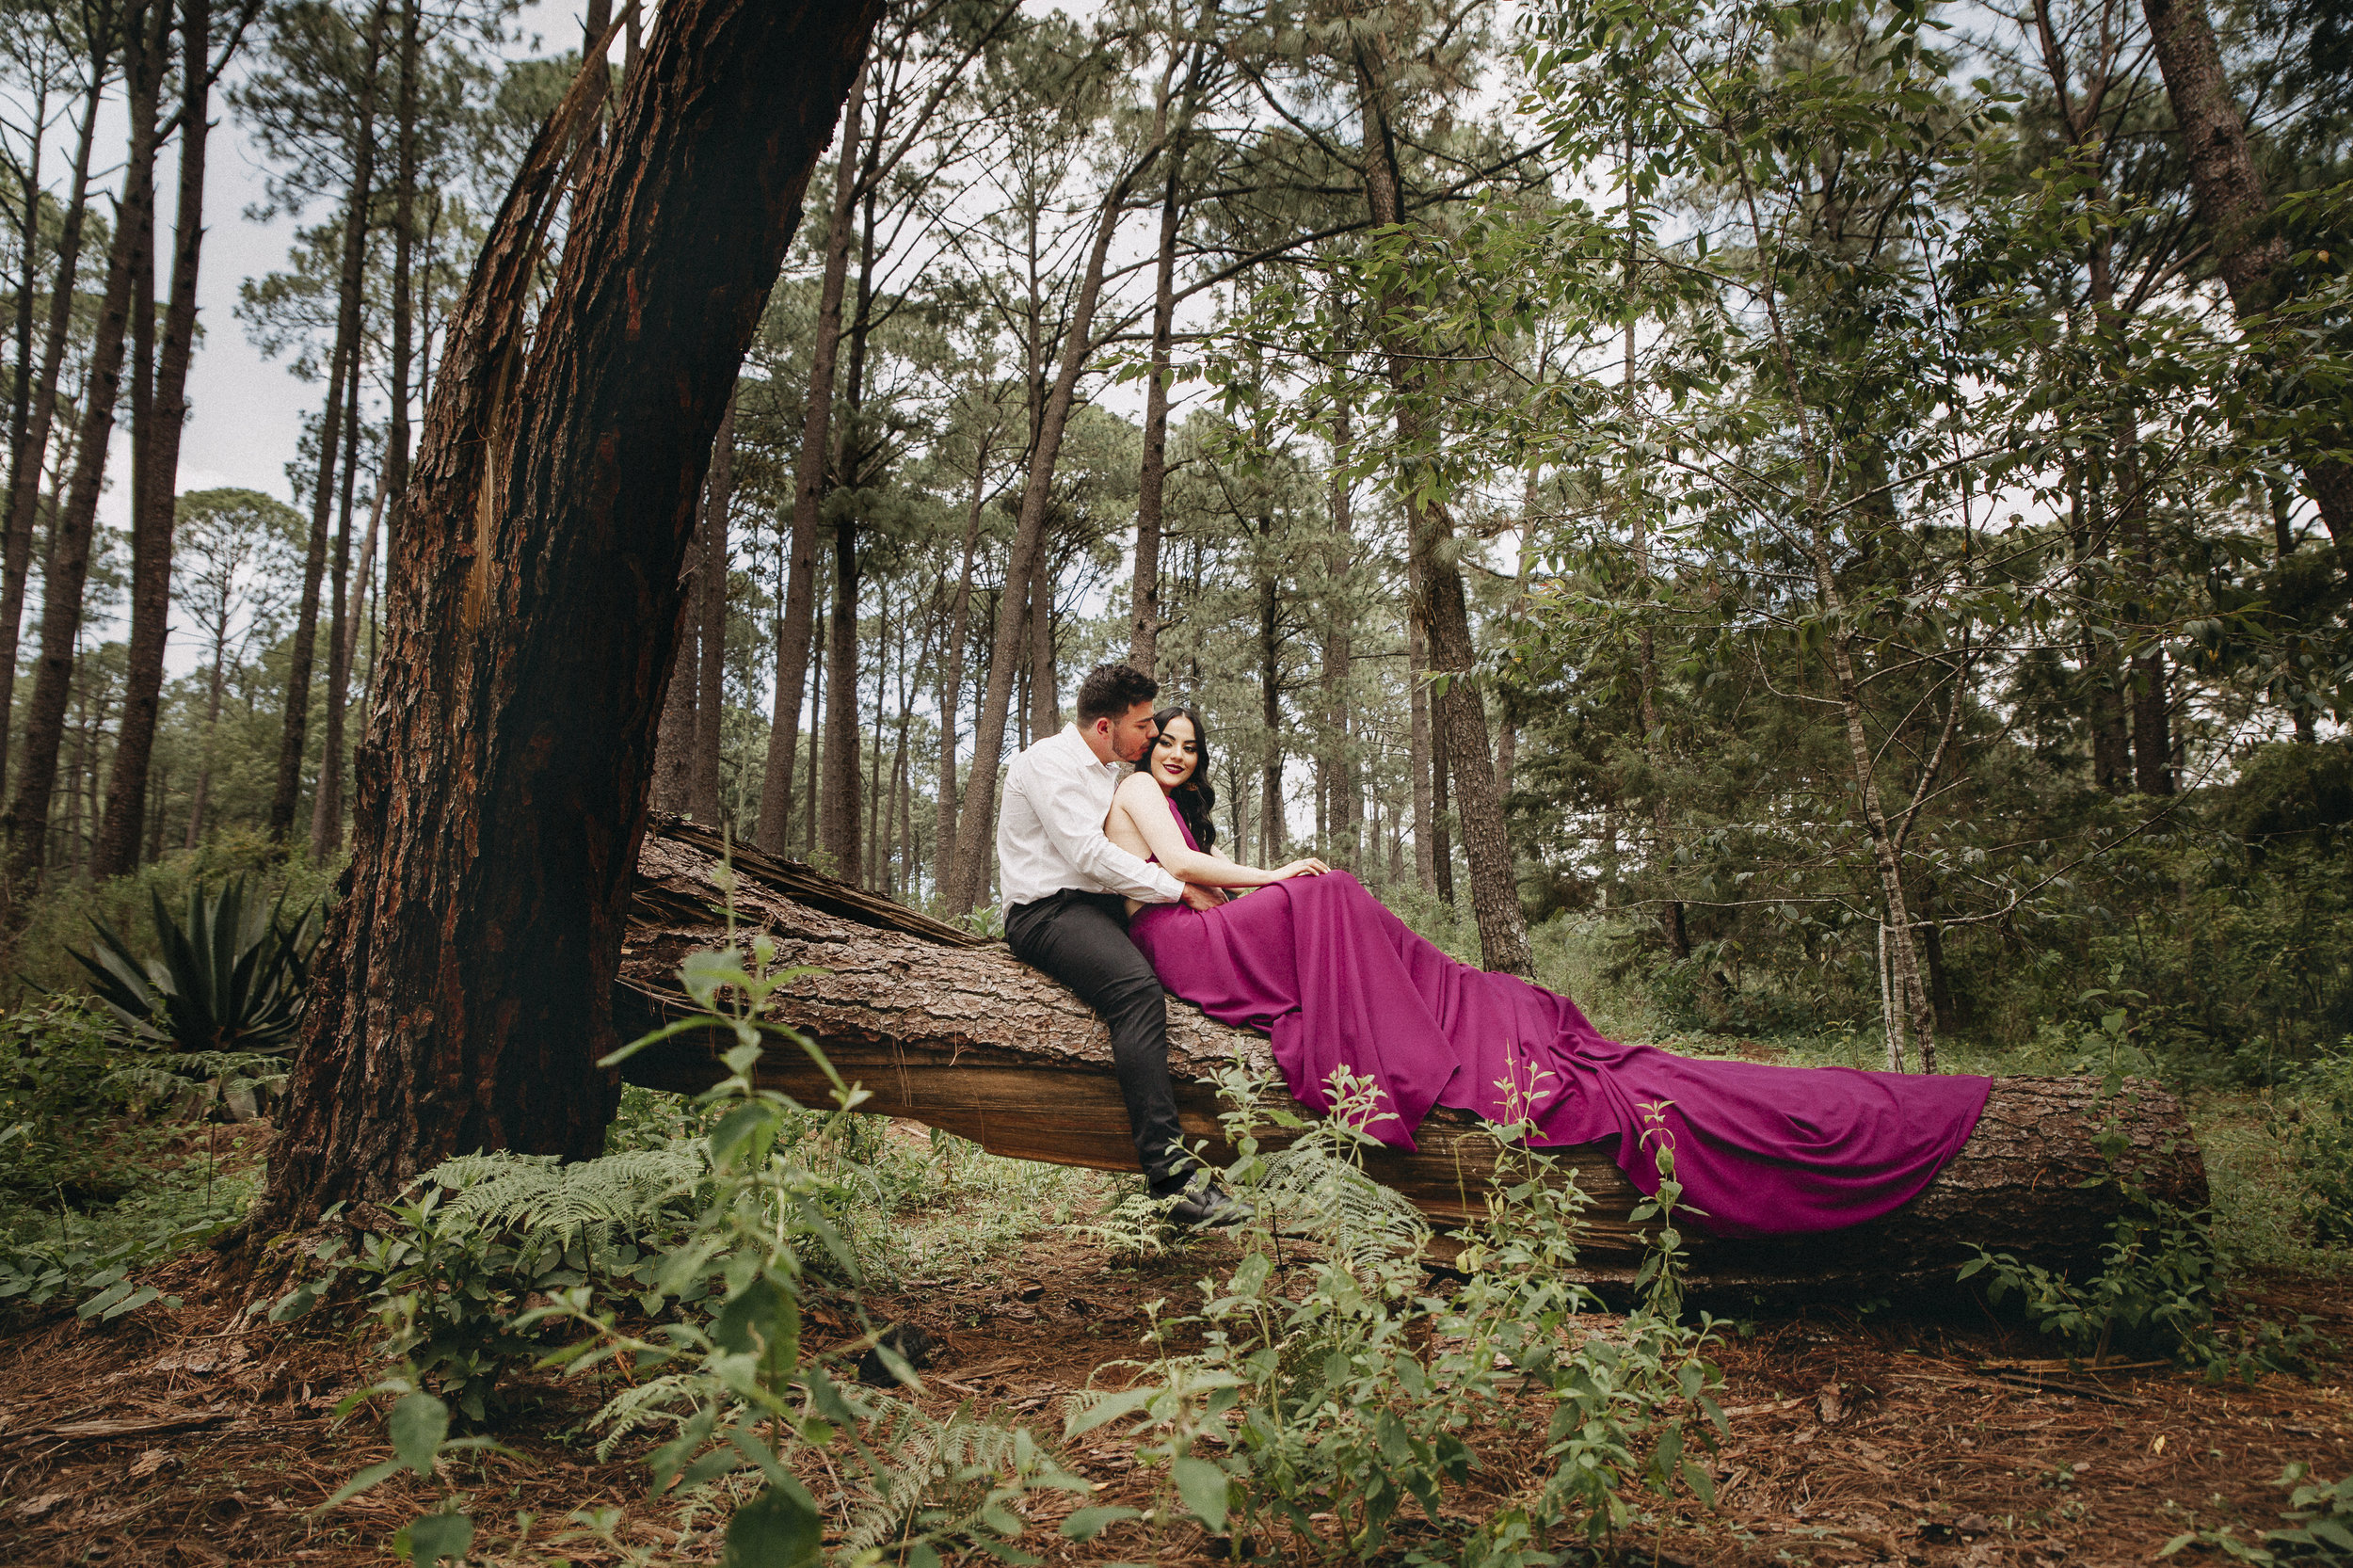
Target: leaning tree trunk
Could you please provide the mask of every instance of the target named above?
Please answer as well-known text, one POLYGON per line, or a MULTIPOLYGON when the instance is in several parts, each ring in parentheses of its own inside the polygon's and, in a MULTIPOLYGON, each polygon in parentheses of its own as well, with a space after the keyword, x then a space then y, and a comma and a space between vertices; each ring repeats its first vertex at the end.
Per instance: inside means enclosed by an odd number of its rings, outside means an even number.
POLYGON ((611 139, 587 152, 564 257, 535 330, 521 320, 547 229, 602 72, 585 69, 524 160, 454 317, 391 561, 380 693, 358 762, 351 891, 338 906, 306 1015, 262 1223, 297 1223, 340 1199, 382 1196, 453 1152, 502 1148, 580 1157, 598 1150, 618 1083, 596 1060, 613 1042, 612 999, 650 776, 654 732, 679 633, 681 564, 716 428, 880 5, 772 0, 672 0, 618 100, 611 139))
MULTIPOLYGON (((922 1122, 975 1140, 1000 1155, 1110 1170, 1137 1168, 1104 1026, 1071 992, 978 937, 811 871, 736 845, 731 862, 736 928, 761 926, 778 942, 777 963, 820 970, 778 994, 782 1020, 817 1039, 840 1073, 871 1093, 859 1111, 922 1122)), ((1847 1231, 1773 1240, 1721 1241, 1687 1233, 1696 1289, 1710 1293, 1850 1301, 1884 1292, 1949 1289, 1975 1242, 2057 1269, 2092 1267, 2124 1200, 2111 1176, 2121 1169, 2153 1195, 2194 1209, 2207 1201, 2202 1166, 2172 1096, 2139 1081, 2108 1098, 2089 1080, 2002 1079, 1965 1148, 1917 1198, 1892 1215, 1847 1231), (2121 1135, 2118 1166, 2102 1150, 2111 1135, 2121 1135)), ((675 973, 686 954, 729 941, 720 837, 689 823, 664 822, 643 842, 615 1008, 620 1026, 645 1032, 693 1012, 675 973)), ((1497 1148, 1466 1113, 1441 1109, 1417 1129, 1417 1151, 1374 1150, 1366 1167, 1443 1225, 1478 1218, 1497 1148)), ((1276 1072, 1266 1041, 1176 1004, 1171 1007, 1170 1065, 1185 1131, 1226 1163, 1211 1076, 1240 1053, 1268 1076, 1276 1072)), ((1551 1152, 1593 1202, 1580 1240, 1580 1265, 1589 1282, 1625 1286, 1640 1262, 1642 1228, 1631 1217, 1641 1196, 1612 1160, 1613 1144, 1583 1144, 1551 1152)), ((633 1055, 622 1069, 629 1080, 671 1090, 697 1091, 726 1076, 717 1055, 736 1043, 729 1032, 684 1034, 633 1055)), ((830 1083, 800 1051, 776 1048, 759 1064, 757 1080, 816 1106, 830 1103, 830 1083)))

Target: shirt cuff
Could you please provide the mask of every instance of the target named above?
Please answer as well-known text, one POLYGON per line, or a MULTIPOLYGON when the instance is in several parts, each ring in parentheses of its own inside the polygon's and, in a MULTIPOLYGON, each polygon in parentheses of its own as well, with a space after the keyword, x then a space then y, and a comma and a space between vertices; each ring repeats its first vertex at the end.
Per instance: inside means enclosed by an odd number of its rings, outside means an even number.
POLYGON ((1183 883, 1158 866, 1148 868, 1156 879, 1156 885, 1163 896, 1161 901, 1169 903, 1180 902, 1183 896, 1183 883))

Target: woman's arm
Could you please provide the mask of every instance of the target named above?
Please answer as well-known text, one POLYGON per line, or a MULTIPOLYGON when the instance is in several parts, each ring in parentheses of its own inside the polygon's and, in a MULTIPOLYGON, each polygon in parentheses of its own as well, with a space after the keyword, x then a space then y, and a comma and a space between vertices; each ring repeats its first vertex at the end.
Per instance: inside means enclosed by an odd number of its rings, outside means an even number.
POLYGON ((1189 848, 1160 788, 1146 775, 1136 773, 1119 786, 1113 809, 1122 810, 1161 867, 1182 881, 1209 887, 1248 888, 1271 885, 1297 875, 1319 873, 1328 869, 1321 860, 1302 859, 1273 871, 1240 865, 1224 856, 1189 848))

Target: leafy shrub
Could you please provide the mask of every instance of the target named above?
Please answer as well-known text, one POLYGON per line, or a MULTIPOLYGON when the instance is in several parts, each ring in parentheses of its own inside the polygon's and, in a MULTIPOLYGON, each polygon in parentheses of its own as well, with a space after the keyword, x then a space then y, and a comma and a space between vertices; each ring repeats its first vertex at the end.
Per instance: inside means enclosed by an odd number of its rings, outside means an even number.
POLYGON ((2031 1327, 2067 1343, 2071 1353, 2101 1361, 2112 1348, 2156 1351, 2205 1368, 2211 1379, 2234 1373, 2247 1379, 2263 1370, 2302 1371, 2316 1336, 2307 1319, 2289 1328, 2262 1320, 2247 1325, 2234 1341, 2215 1321, 2223 1292, 2206 1211, 2190 1212, 2137 1193, 2132 1209, 2112 1222, 2100 1272, 2079 1286, 2063 1274, 1981 1248, 1959 1272, 1962 1281, 1984 1273, 1988 1298, 1997 1304, 2014 1294, 2031 1327))
MULTIPOLYGON (((386 1208, 394 1225, 361 1236, 355 1250, 339 1240, 324 1241, 313 1254, 314 1272, 272 1306, 272 1321, 299 1318, 345 1278, 360 1286, 389 1332, 383 1349, 419 1387, 431 1386, 476 1424, 488 1420, 500 1401, 502 1383, 546 1353, 550 1345, 521 1322, 530 1301, 575 1286, 635 1296, 648 1313, 672 1298, 652 1288, 656 1247, 676 1235, 702 1168, 699 1151, 691 1145, 637 1150, 562 1166, 553 1158, 505 1154, 466 1156, 437 1166, 411 1184, 409 1199, 386 1208)), ((704 1293, 694 1281, 677 1299, 691 1304, 704 1293)))
MULTIPOLYGON (((864 1393, 834 1368, 870 1350, 903 1381, 915 1375, 889 1344, 872 1333, 823 1355, 808 1353, 801 1340, 801 1304, 812 1257, 855 1281, 860 1262, 829 1216, 845 1189, 838 1175, 811 1168, 862 1145, 864 1119, 846 1115, 855 1099, 814 1045, 767 1016, 775 989, 804 971, 779 969, 764 935, 745 952, 696 953, 680 973, 700 1012, 654 1035, 712 1026, 735 1033, 727 1080, 685 1110, 642 1100, 633 1114, 646 1125, 681 1121, 704 1130, 677 1144, 644 1127, 623 1137, 653 1144, 568 1167, 517 1157, 472 1157, 430 1172, 392 1235, 367 1238, 359 1256, 327 1255, 321 1272, 278 1304, 274 1317, 304 1311, 345 1272, 361 1271, 394 1332, 385 1349, 402 1367, 370 1393, 389 1396, 397 1460, 356 1475, 336 1502, 407 1467, 429 1475, 435 1457, 482 1440, 449 1438, 450 1407, 424 1385, 430 1380, 462 1408, 526 1355, 578 1376, 615 1361, 628 1368, 627 1385, 594 1416, 606 1456, 630 1433, 648 1427, 669 1434, 649 1457, 655 1492, 719 1485, 748 1462, 759 1470, 759 1490, 730 1517, 726 1560, 796 1565, 817 1560, 824 1530, 815 1499, 790 1466, 811 1449, 835 1449, 851 1497, 853 1538, 922 1568, 968 1544, 1016 1561, 1006 1544, 1024 1525, 1006 1506, 1032 1485, 1085 1492, 1027 1432, 957 1416, 940 1422, 904 1401, 864 1393), (808 1052, 834 1082, 837 1108, 822 1115, 751 1082, 752 1065, 771 1041, 808 1052), (623 1324, 616 1293, 659 1322, 644 1334, 623 1324)), ((417 1554, 464 1552, 474 1533, 460 1493, 411 1523, 402 1537, 417 1554)))
MULTIPOLYGON (((1688 1450, 1710 1440, 1692 1414, 1722 1425, 1708 1394, 1719 1376, 1702 1356, 1711 1331, 1677 1320, 1680 1269, 1672 1147, 1656 1149, 1663 1184, 1636 1218, 1657 1222, 1646 1301, 1617 1336, 1579 1335, 1578 1316, 1594 1302, 1566 1277, 1584 1196, 1545 1157, 1526 1151, 1502 1128, 1486 1219, 1452 1266, 1467 1277, 1449 1296, 1430 1295, 1422 1278, 1427 1231, 1377 1193, 1358 1164, 1370 1086, 1337 1080, 1333 1116, 1312 1122, 1267 1105, 1270 1086, 1239 1066, 1226 1072, 1227 1133, 1241 1156, 1226 1179, 1258 1216, 1241 1234, 1246 1256, 1226 1279, 1204 1282, 1200 1310, 1160 1328, 1163 1346, 1176 1326, 1197 1329, 1205 1349, 1151 1363, 1135 1387, 1072 1401, 1067 1437, 1122 1421, 1146 1463, 1164 1468, 1172 1513, 1189 1515, 1213 1533, 1286 1532, 1304 1556, 1361 1561, 1395 1544, 1400 1513, 1413 1507, 1443 1542, 1427 1556, 1484 1565, 1554 1563, 1570 1542, 1607 1540, 1632 1518, 1619 1488, 1632 1482, 1664 1493, 1683 1484, 1709 1496, 1713 1483, 1688 1450), (1443 1496, 1479 1467, 1477 1421, 1512 1424, 1513 1393, 1530 1385, 1551 1400, 1541 1481, 1473 1524, 1443 1510, 1443 1496), (1261 1134, 1273 1128, 1296 1135, 1280 1156, 1262 1152, 1261 1134), (1286 1250, 1285 1233, 1312 1227, 1318 1247, 1286 1250)), ((1064 1533, 1085 1540, 1136 1511, 1092 1507, 1070 1516, 1064 1533)))
POLYGON ((2353 1039, 2316 1062, 2308 1079, 2308 1091, 2291 1114, 2276 1118, 2275 1127, 2301 1189, 2300 1213, 2315 1240, 2339 1243, 2353 1242, 2353 1039))
POLYGON ((109 1138, 128 1133, 106 1126, 109 1118, 121 1108, 121 1090, 114 1079, 126 1055, 104 1023, 72 999, 52 998, 0 1016, 0 1187, 44 1204, 115 1197, 127 1189, 130 1177, 107 1146, 109 1138))
POLYGON ((132 1277, 182 1252, 209 1242, 244 1217, 260 1187, 253 1176, 207 1180, 184 1170, 156 1180, 130 1197, 87 1217, 64 1207, 46 1216, 32 1216, 30 1226, 0 1241, 0 1309, 45 1306, 61 1299, 77 1300, 81 1317, 109 1321, 159 1299, 158 1290, 132 1277))

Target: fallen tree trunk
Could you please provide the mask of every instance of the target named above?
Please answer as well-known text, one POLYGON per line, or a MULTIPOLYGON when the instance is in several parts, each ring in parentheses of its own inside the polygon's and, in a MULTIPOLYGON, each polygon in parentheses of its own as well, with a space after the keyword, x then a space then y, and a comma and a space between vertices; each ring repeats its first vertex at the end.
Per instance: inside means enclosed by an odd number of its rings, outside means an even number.
MULTIPOLYGON (((1069 992, 992 943, 793 863, 737 846, 732 851, 735 927, 766 929, 785 964, 822 969, 781 992, 780 1019, 817 1039, 840 1073, 871 1094, 858 1110, 940 1127, 1006 1156, 1114 1171, 1137 1169, 1104 1028, 1069 992)), ((2105 1097, 2090 1080, 2000 1079, 1966 1147, 1914 1201, 1891 1216, 1840 1232, 1771 1240, 1689 1240, 1693 1287, 1718 1298, 1849 1299, 1948 1287, 1975 1243, 2086 1276, 2125 1200, 2110 1175, 2119 1168, 2153 1195, 2189 1209, 2206 1204, 2204 1169, 2173 1096, 2145 1081, 2105 1097)), ((655 824, 645 838, 615 1008, 620 1032, 647 1032, 695 1011, 675 975, 686 954, 728 941, 722 842, 711 830, 673 819, 655 824)), ((1372 1151, 1366 1168, 1442 1224, 1481 1215, 1497 1145, 1466 1113, 1439 1109, 1421 1126, 1417 1152, 1372 1151)), ((1171 1001, 1170 1064, 1185 1130, 1225 1159, 1211 1075, 1236 1059, 1273 1076, 1266 1041, 1171 1001)), ((1594 1284, 1625 1284, 1640 1258, 1641 1231, 1629 1218, 1641 1196, 1612 1160, 1612 1144, 1549 1150, 1593 1201, 1580 1251, 1594 1284)), ((717 1080, 733 1034, 687 1032, 635 1055, 622 1070, 632 1083, 694 1093, 717 1080)), ((759 1080, 813 1106, 829 1103, 830 1084, 805 1056, 776 1048, 759 1064, 759 1080)))

